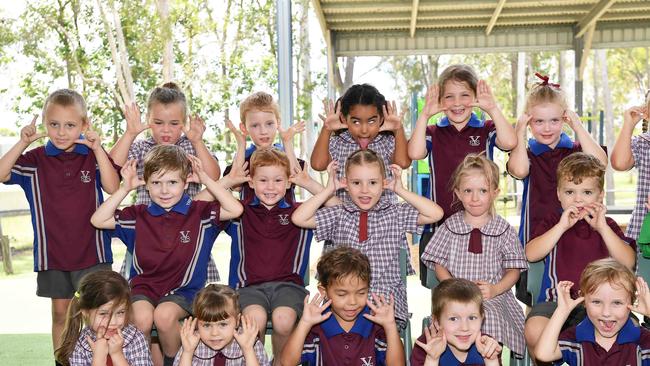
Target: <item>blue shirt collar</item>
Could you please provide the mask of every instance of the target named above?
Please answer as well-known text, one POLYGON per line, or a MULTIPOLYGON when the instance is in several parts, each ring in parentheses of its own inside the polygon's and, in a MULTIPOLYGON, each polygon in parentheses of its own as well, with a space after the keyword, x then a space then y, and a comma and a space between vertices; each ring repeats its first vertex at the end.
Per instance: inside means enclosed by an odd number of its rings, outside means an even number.
MULTIPOLYGON (((529 149, 536 157, 548 151, 553 150, 547 145, 537 142, 534 138, 530 138, 528 142, 529 149)), ((556 146, 556 148, 560 148, 569 149, 573 147, 573 142, 569 136, 562 132, 560 136, 560 140, 556 146)))
MULTIPOLYGON (((476 348, 476 344, 472 344, 472 345, 468 351, 467 359, 461 364, 474 364, 483 365, 485 361, 476 348)), ((441 356, 439 364, 447 366, 448 365, 460 365, 461 363, 455 356, 452 352, 449 346, 447 346, 446 349, 441 356)))
MULTIPOLYGON (((245 151, 245 158, 248 159, 252 156, 253 153, 257 150, 257 146, 255 144, 251 144, 245 151)), ((284 148, 282 144, 277 143, 275 144, 271 145, 281 151, 284 151, 284 148)))
MULTIPOLYGON (((467 125, 468 126, 476 128, 480 128, 484 126, 484 121, 480 120, 476 114, 472 113, 468 122, 467 125)), ((437 126, 440 127, 446 127, 450 126, 450 121, 449 123, 448 117, 444 116, 441 120, 438 121, 437 126)))
MULTIPOLYGON (((51 156, 56 156, 66 151, 57 148, 51 141, 48 141, 45 148, 46 155, 51 156)), ((75 144, 75 146, 72 151, 72 152, 83 155, 87 155, 89 152, 89 148, 82 144, 75 144)), ((80 135, 79 139, 85 139, 84 135, 80 135)))
MULTIPOLYGON (((284 197, 276 204, 277 207, 282 208, 282 209, 291 207, 291 205, 286 201, 284 197)), ((249 206, 257 206, 261 205, 261 202, 259 198, 255 195, 253 195, 253 197, 250 203, 249 202, 249 206)))
MULTIPOLYGON (((349 333, 356 333, 364 338, 368 338, 371 334, 373 323, 362 315, 370 312, 369 306, 365 306, 363 310, 359 314, 354 324, 349 333)), ((324 332, 326 337, 330 338, 337 335, 341 334, 346 333, 344 329, 340 326, 333 313, 331 316, 320 325, 324 332)), ((331 308, 327 308, 326 311, 331 311, 331 308)))
MULTIPOLYGON (((175 205, 171 207, 169 211, 177 212, 185 216, 188 212, 192 202, 192 199, 185 192, 181 199, 175 205)), ((160 216, 166 213, 168 211, 152 201, 148 206, 147 210, 151 215, 156 216, 160 216)))
MULTIPOLYGON (((630 318, 629 318, 619 332, 616 339, 616 343, 620 345, 627 343, 636 343, 640 338, 641 331, 640 328, 636 327, 630 318)), ((596 343, 595 338, 595 330, 594 326, 588 317, 576 326, 576 341, 581 342, 587 341, 592 343, 596 343)))

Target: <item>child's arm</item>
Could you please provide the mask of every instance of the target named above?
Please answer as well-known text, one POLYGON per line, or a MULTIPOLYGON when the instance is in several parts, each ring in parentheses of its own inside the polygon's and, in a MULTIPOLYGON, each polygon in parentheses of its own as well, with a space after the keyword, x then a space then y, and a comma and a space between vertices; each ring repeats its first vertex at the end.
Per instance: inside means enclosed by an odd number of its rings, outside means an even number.
POLYGON ((449 271, 443 266, 436 263, 434 263, 434 271, 437 279, 441 282, 445 280, 453 277, 449 271))
POLYGON ((504 270, 504 274, 500 281, 495 284, 494 285, 488 282, 484 281, 476 281, 476 283, 480 289, 484 300, 488 300, 493 298, 507 291, 510 291, 517 282, 519 278, 520 274, 520 269, 516 268, 508 268, 504 270))
POLYGON ((399 196, 416 209, 419 213, 417 220, 417 225, 422 225, 434 223, 438 221, 442 218, 444 213, 442 208, 433 201, 425 197, 412 192, 404 188, 401 181, 401 177, 402 169, 397 165, 393 163, 390 167, 393 177, 389 182, 388 180, 386 188, 394 191, 399 196))
POLYGON ((124 354, 123 350, 124 344, 124 340, 121 329, 118 328, 115 334, 110 337, 107 341, 108 345, 108 353, 111 358, 113 366, 130 366, 124 354))
POLYGON ((394 299, 392 294, 388 302, 383 295, 377 296, 376 294, 372 294, 373 301, 367 298, 367 304, 373 313, 362 315, 367 319, 381 326, 384 330, 386 337, 387 344, 386 349, 386 356, 385 361, 386 365, 405 365, 405 356, 403 347, 396 324, 394 313, 394 299))
POLYGON ((634 158, 632 154, 631 141, 635 126, 640 122, 645 115, 647 119, 649 111, 647 111, 642 107, 634 107, 627 109, 624 113, 624 122, 611 154, 611 164, 613 168, 619 171, 626 171, 632 168, 635 164, 634 158))
POLYGON ((194 148, 196 156, 201 162, 203 168, 207 175, 213 180, 219 179, 220 173, 220 168, 216 159, 208 149, 202 137, 206 128, 204 120, 200 117, 195 115, 190 118, 190 123, 189 128, 186 124, 183 128, 184 133, 194 148))
POLYGON ((124 114, 126 121, 126 128, 123 135, 118 140, 109 153, 115 164, 122 166, 127 162, 129 149, 136 138, 140 133, 150 128, 150 125, 141 122, 141 114, 138 107, 134 102, 129 106, 125 106, 124 114))
POLYGON ((400 114, 397 113, 397 108, 394 101, 390 103, 388 101, 383 107, 384 122, 380 128, 380 131, 390 131, 393 133, 395 140, 395 145, 393 155, 391 160, 393 164, 397 165, 404 169, 408 168, 411 164, 411 160, 408 155, 408 143, 406 139, 404 128, 402 121, 403 121, 404 111, 400 114))
POLYGON ((101 142, 101 138, 97 132, 89 129, 85 134, 85 139, 79 139, 75 141, 75 143, 84 145, 93 151, 96 159, 99 170, 101 185, 104 191, 110 194, 112 194, 119 188, 120 182, 119 176, 105 151, 102 147, 101 142))
POLYGON ((627 306, 630 310, 641 314, 647 317, 650 316, 650 291, 646 282, 643 278, 639 276, 636 281, 637 297, 637 305, 632 304, 627 306))
POLYGON ((325 99, 323 102, 326 115, 318 115, 323 122, 323 126, 312 151, 311 159, 310 160, 312 168, 317 171, 325 171, 332 158, 329 153, 329 143, 332 133, 338 130, 347 128, 347 126, 341 122, 340 102, 337 103, 336 108, 334 107, 334 103, 325 99))
POLYGON ((579 211, 575 206, 571 206, 564 211, 558 223, 545 233, 531 240, 526 244, 525 249, 526 258, 530 262, 536 262, 542 260, 554 247, 564 233, 578 221, 583 218, 579 216, 579 211))
MULTIPOLYGON (((187 155, 192 164, 193 173, 197 175, 201 183, 205 185, 208 192, 218 200, 220 204, 220 208, 219 221, 225 221, 239 217, 243 212, 243 207, 239 201, 224 187, 224 182, 219 183, 211 179, 205 171, 203 170, 201 161, 195 156, 187 155)), ((225 176, 222 180, 227 178, 225 176)))
POLYGON ((445 110, 439 103, 439 86, 434 84, 429 87, 425 96, 425 104, 418 118, 410 139, 408 143, 408 155, 411 160, 420 160, 427 156, 426 139, 426 132, 428 120, 433 116, 445 110))
POLYGON ((479 80, 477 87, 477 102, 473 105, 479 107, 488 113, 494 123, 496 130, 496 144, 501 150, 508 151, 516 147, 518 141, 513 127, 507 120, 500 109, 488 84, 483 80, 479 80))
POLYGON ((254 347, 258 336, 258 329, 255 320, 245 315, 241 315, 241 332, 235 332, 234 336, 242 351, 245 363, 246 366, 258 366, 260 365, 256 355, 254 347))
POLYGON ((525 113, 519 117, 515 127, 515 133, 517 137, 517 145, 510 151, 507 163, 507 171, 514 177, 518 179, 524 179, 529 175, 530 163, 527 152, 527 144, 526 140, 527 134, 527 128, 532 118, 532 116, 525 113))
POLYGON ((200 337, 196 329, 197 319, 190 317, 184 319, 180 331, 181 341, 182 347, 182 351, 180 359, 179 366, 191 366, 193 358, 194 353, 200 341, 200 337))
POLYGON ((594 139, 588 131, 584 127, 577 113, 571 110, 567 110, 563 117, 565 121, 575 133, 580 143, 583 152, 592 155, 598 159, 604 166, 608 165, 607 155, 603 149, 594 139))
POLYGON ((302 133, 305 129, 305 121, 300 121, 291 126, 285 130, 281 128, 279 130, 282 142, 284 147, 285 153, 290 163, 290 171, 294 171, 296 167, 300 167, 298 160, 296 156, 293 144, 294 136, 302 133))
POLYGON ((615 260, 633 270, 636 262, 636 251, 616 234, 608 224, 605 216, 607 209, 605 205, 601 203, 593 203, 584 207, 584 208, 588 214, 583 218, 588 222, 590 226, 600 234, 604 241, 609 253, 615 260))
POLYGON ((423 366, 438 366, 441 355, 443 354, 447 346, 447 341, 445 336, 443 332, 438 332, 432 324, 424 329, 426 344, 416 339, 415 343, 419 346, 426 352, 426 356, 425 361, 423 366), (434 328, 435 333, 433 333, 429 328, 434 328))
POLYGON ((293 213, 291 218, 293 223, 297 226, 309 229, 313 229, 316 228, 316 211, 331 198, 339 187, 338 179, 336 177, 336 173, 338 166, 337 161, 332 161, 328 167, 328 173, 329 177, 327 186, 321 191, 300 205, 293 213))
POLYGON ((0 158, 0 182, 7 182, 11 177, 11 170, 20 156, 21 156, 25 149, 33 142, 48 135, 45 133, 37 133, 36 122, 38 115, 34 115, 31 123, 21 129, 20 136, 20 140, 0 158))
POLYGON ((557 288, 558 297, 557 308, 542 332, 538 342, 534 350, 534 355, 536 359, 545 362, 551 362, 557 360, 562 359, 562 354, 559 345, 558 339, 563 325, 572 310, 585 299, 581 296, 575 300, 571 299, 570 292, 573 283, 569 281, 559 281, 557 288))
POLYGON ((327 320, 332 314, 331 311, 323 315, 323 311, 331 304, 331 299, 321 305, 323 298, 317 293, 309 302, 309 295, 305 296, 303 314, 290 336, 281 353, 279 360, 281 366, 294 366, 300 363, 303 348, 305 340, 311 329, 315 325, 327 320))
POLYGON ((132 190, 146 183, 138 177, 136 169, 137 160, 130 160, 122 167, 121 172, 123 179, 122 185, 95 211, 91 218, 91 224, 95 227, 101 229, 114 229, 116 224, 114 216, 115 212, 122 201, 129 193, 132 190))
MULTIPOLYGON (((294 170, 293 173, 289 179, 290 182, 296 185, 305 189, 313 195, 314 195, 319 193, 326 188, 324 187, 310 176, 308 172, 309 167, 307 162, 305 162, 304 166, 301 170, 299 165, 297 166, 297 170, 294 170)), ((332 196, 325 204, 326 207, 329 207, 341 204, 341 202, 336 196, 332 196)))

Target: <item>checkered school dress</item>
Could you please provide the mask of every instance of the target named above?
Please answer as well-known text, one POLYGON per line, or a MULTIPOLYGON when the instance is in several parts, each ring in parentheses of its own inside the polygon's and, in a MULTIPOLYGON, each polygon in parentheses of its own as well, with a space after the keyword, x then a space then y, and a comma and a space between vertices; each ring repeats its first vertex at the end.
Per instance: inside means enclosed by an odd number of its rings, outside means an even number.
POLYGON ((635 240, 638 240, 641 226, 647 211, 645 204, 650 193, 650 133, 646 133, 632 139, 631 147, 634 160, 634 164, 638 172, 638 178, 636 194, 636 202, 631 219, 626 231, 626 236, 635 240))
MULTIPOLYGON (((157 145, 152 137, 146 139, 134 141, 129 150, 128 155, 128 160, 136 159, 138 161, 137 166, 137 173, 139 177, 143 177, 144 173, 144 166, 143 162, 145 156, 151 149, 157 145)), ((219 274, 212 256, 210 256, 207 269, 207 283, 215 283, 220 281, 219 274)), ((136 204, 150 204, 151 200, 145 186, 139 186, 136 191, 136 204)), ((184 152, 190 155, 197 155, 194 148, 186 136, 182 136, 175 144, 180 147, 184 152)), ((201 189, 201 184, 191 182, 188 186, 186 193, 193 198, 201 189)), ((124 277, 128 279, 128 271, 126 261, 123 261, 120 272, 124 277)), ((217 159, 216 155, 212 155, 217 159)))
MULTIPOLYGON (((130 366, 152 366, 153 364, 148 344, 142 332, 131 324, 127 324, 122 330, 122 335, 124 339, 123 353, 130 366)), ((91 347, 87 340, 89 336, 94 342, 96 339, 96 333, 87 326, 81 332, 69 361, 70 366, 89 366, 92 364, 93 352, 91 347)))
MULTIPOLYGON (((331 240, 334 247, 341 246, 348 246, 358 249, 368 256, 371 267, 371 274, 370 293, 382 294, 387 297, 392 294, 395 299, 395 311, 396 317, 403 325, 408 318, 408 311, 406 285, 400 276, 399 257, 399 250, 405 246, 406 240, 406 233, 413 232, 421 233, 422 227, 417 225, 418 211, 411 205, 405 202, 394 204, 383 194, 378 203, 368 213, 368 239, 363 242, 359 242, 359 231, 360 209, 349 200, 337 206, 321 208, 316 213, 316 228, 314 232, 317 240, 331 240)), ((409 261, 408 270, 409 274, 415 273, 409 261)))
MULTIPOLYGON (((482 236, 482 253, 476 254, 468 251, 469 240, 472 227, 464 222, 464 210, 451 215, 435 232, 422 255, 422 260, 429 268, 433 269, 435 263, 447 269, 453 277, 463 278, 473 281, 484 281, 494 284, 501 280, 505 269, 514 268, 524 270, 528 268, 528 264, 526 260, 515 230, 510 224, 501 217, 497 215, 480 229, 482 236)), ((522 308, 517 302, 512 291, 507 291, 491 299, 484 301, 485 317, 482 328, 482 332, 489 335, 505 345, 519 355, 523 355, 525 350, 524 331, 524 314, 522 308)))
MULTIPOLYGON (((192 361, 192 366, 211 366, 221 364, 217 358, 225 359, 226 360, 221 362, 227 366, 244 366, 246 365, 241 348, 235 339, 229 345, 218 351, 206 346, 201 340, 194 353, 192 361)), ((257 339, 254 348, 255 354, 260 366, 271 366, 271 362, 269 361, 262 343, 257 339)), ((183 350, 182 346, 175 357, 173 365, 176 366, 180 365, 180 360, 183 350)))

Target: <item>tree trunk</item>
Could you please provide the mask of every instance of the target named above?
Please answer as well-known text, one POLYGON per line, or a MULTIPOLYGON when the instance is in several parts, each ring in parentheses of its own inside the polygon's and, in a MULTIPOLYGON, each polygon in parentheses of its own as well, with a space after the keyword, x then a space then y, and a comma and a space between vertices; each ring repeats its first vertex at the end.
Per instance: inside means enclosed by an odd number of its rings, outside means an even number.
MULTIPOLYGON (((602 86, 602 92, 604 104, 605 117, 604 130, 606 131, 605 138, 606 146, 613 147, 615 142, 614 125, 613 120, 614 118, 612 98, 608 80, 607 54, 607 50, 603 49, 599 49, 595 51, 600 62, 602 86)), ((610 206, 615 204, 615 197, 614 193, 615 185, 612 168, 608 165, 606 173, 606 186, 608 191, 606 195, 606 204, 610 206)))
POLYGON ((164 42, 162 60, 163 65, 162 71, 163 81, 168 82, 173 80, 173 39, 171 30, 171 26, 169 18, 169 0, 157 0, 157 8, 162 26, 162 36, 164 42))
POLYGON ((354 69, 355 57, 347 57, 345 65, 345 75, 343 78, 341 75, 338 63, 338 60, 335 64, 334 71, 334 80, 335 86, 339 95, 342 95, 352 84, 354 73, 354 69))

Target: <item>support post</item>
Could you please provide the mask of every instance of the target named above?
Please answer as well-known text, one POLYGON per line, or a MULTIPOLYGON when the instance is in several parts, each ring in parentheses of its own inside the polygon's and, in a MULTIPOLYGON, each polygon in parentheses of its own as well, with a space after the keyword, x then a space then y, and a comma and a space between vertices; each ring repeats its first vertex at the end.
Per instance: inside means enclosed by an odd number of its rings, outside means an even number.
POLYGON ((292 76, 292 41, 291 18, 291 0, 279 0, 276 2, 277 10, 277 31, 278 53, 277 57, 278 61, 278 96, 281 118, 281 123, 283 128, 287 128, 292 124, 293 116, 293 102, 292 93, 293 89, 292 76))
MULTIPOLYGON (((575 110, 578 115, 581 116, 583 115, 583 82, 580 76, 580 66, 583 55, 584 41, 584 37, 576 38, 574 36, 573 43, 574 55, 575 63, 574 61, 575 93, 575 110)), ((576 33, 576 29, 574 27, 574 34, 576 33)))
POLYGON ((4 235, 3 236, 1 222, 0 225, 0 242, 2 257, 4 273, 9 275, 14 273, 12 264, 11 253, 10 242, 8 236, 4 235))

